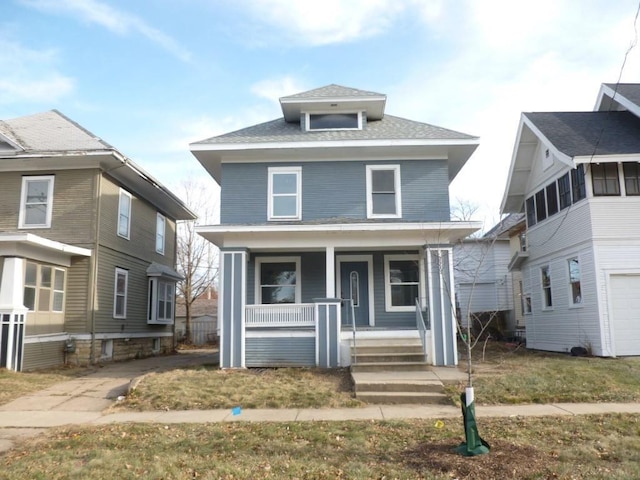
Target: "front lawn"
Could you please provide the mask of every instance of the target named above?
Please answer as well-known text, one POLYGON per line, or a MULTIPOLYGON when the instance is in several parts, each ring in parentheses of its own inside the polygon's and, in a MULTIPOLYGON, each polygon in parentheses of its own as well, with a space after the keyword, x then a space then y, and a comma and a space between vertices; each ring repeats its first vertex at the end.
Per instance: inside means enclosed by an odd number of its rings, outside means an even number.
POLYGON ((468 458, 452 452, 463 439, 462 420, 450 420, 441 425, 432 420, 324 422, 195 424, 191 425, 128 424, 63 428, 27 441, 0 457, 0 479, 101 479, 106 478, 201 479, 439 479, 525 480, 530 479, 621 479, 640 478, 640 415, 603 415, 597 416, 480 419, 479 424, 480 433, 492 446, 490 454, 468 458))
POLYGON ((21 396, 30 394, 47 388, 57 383, 72 379, 86 373, 89 369, 78 367, 62 367, 58 368, 32 372, 16 372, 4 369, 0 369, 0 405, 5 404, 21 396))

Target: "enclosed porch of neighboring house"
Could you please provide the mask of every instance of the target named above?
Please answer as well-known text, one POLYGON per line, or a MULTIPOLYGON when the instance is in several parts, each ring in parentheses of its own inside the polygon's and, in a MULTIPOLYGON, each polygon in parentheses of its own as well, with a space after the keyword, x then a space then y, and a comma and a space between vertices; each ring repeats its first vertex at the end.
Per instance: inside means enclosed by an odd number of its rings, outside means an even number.
POLYGON ((91 250, 60 243, 27 233, 16 233, 6 232, 0 234, 0 368, 17 371, 55 365, 64 364, 65 345, 69 337, 65 330, 65 309, 69 268, 74 257, 91 257, 91 250))
POLYGON ((393 342, 402 339, 419 346, 418 358, 422 364, 441 365, 457 365, 456 332, 455 323, 451 240, 466 235, 477 228, 474 224, 453 222, 431 226, 427 224, 347 225, 323 225, 321 229, 311 225, 279 226, 211 226, 199 228, 199 233, 221 248, 220 294, 219 307, 221 368, 233 368, 275 366, 308 366, 331 367, 347 366, 366 359, 357 354, 359 343, 364 353, 366 343, 377 340, 393 342))

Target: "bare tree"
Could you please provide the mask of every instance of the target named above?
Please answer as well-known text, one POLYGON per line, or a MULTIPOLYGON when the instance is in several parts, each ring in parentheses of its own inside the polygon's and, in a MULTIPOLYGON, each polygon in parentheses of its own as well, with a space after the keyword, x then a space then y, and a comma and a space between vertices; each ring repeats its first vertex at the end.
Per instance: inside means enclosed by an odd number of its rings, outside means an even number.
POLYGON ((218 275, 218 251, 216 247, 199 235, 196 231, 196 225, 212 223, 215 219, 216 203, 213 199, 217 197, 214 193, 215 186, 207 184, 203 181, 190 178, 180 183, 178 189, 188 207, 200 217, 196 220, 179 222, 177 226, 177 271, 185 278, 177 284, 178 290, 178 301, 184 303, 186 316, 185 327, 185 341, 190 342, 191 336, 192 305, 199 297, 209 289, 215 289, 218 275))

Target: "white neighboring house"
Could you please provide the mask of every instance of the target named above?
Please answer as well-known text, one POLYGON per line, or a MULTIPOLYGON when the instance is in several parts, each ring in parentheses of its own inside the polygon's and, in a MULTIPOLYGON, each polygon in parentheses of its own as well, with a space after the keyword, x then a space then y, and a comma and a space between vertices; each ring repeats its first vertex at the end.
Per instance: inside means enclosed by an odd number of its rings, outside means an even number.
POLYGON ((535 349, 564 352, 578 346, 589 348, 597 356, 617 356, 640 355, 640 142, 640 84, 602 84, 594 112, 578 112, 522 113, 501 212, 527 212, 526 253, 515 257, 511 267, 521 269, 523 280, 527 346, 535 349))
POLYGON ((524 324, 520 309, 519 272, 512 273, 508 269, 511 255, 510 238, 510 231, 524 216, 520 214, 511 214, 501 221, 483 236, 479 238, 467 238, 454 246, 454 274, 457 306, 460 324, 466 328, 468 318, 474 318, 472 326, 479 328, 479 322, 491 322, 489 330, 505 339, 520 336, 523 332, 524 324))

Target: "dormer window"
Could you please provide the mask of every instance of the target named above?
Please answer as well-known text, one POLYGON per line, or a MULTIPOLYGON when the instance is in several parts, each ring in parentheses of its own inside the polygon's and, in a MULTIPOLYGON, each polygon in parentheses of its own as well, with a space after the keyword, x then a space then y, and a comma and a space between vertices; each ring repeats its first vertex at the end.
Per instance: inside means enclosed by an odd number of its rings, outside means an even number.
POLYGON ((354 113, 306 113, 306 129, 309 131, 336 130, 362 130, 362 112, 356 112, 354 113))

